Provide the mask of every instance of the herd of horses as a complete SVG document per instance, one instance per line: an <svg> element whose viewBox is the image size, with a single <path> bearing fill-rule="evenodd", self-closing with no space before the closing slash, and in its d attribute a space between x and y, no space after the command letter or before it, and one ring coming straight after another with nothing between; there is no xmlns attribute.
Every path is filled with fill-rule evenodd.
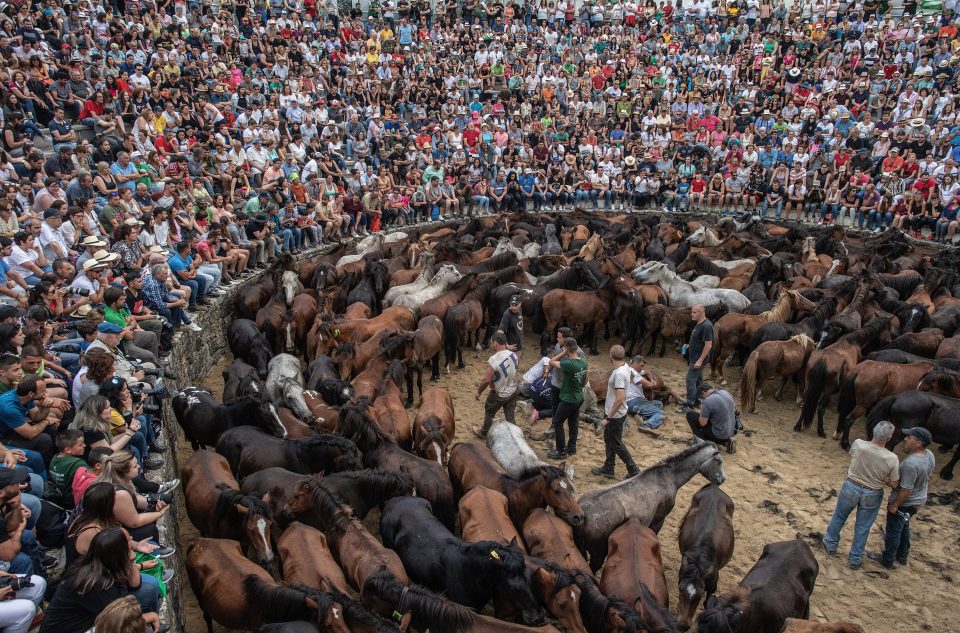
<svg viewBox="0 0 960 633"><path fill-rule="evenodd" d="M681 344L691 332L690 307L702 303L715 326L713 370L723 382L724 364L742 362L741 404L754 412L765 381L776 375L798 383L799 431L818 413L821 436L825 409L837 394L842 441L858 417L926 427L945 451L960 443L960 305L956 255L916 246L894 230L865 240L844 236L841 228L785 228L750 217L708 225L702 221L635 214L607 215L577 211L559 216L517 214L368 237L302 263L282 255L262 277L240 289L226 339L234 358L225 370L222 402L205 389L190 387L175 395L173 411L194 452L181 469L188 516L201 534L186 553L188 575L211 632L214 621L233 629L273 631L380 631L633 633L683 631L695 623L700 632L860 631L854 624L806 622L819 565L804 541L772 542L735 590L717 595L718 577L734 552L733 501L723 490L723 460L715 444L697 441L628 480L576 496L571 470L541 462L517 426L497 420L484 442L456 442L454 401L443 387L423 385L423 374L462 369L464 348L484 349L514 294L546 353L560 324L583 330L577 338L594 354L601 336L617 337L630 351ZM709 482L695 494L679 530L678 606L671 612L658 535L680 488L699 474ZM672 394L655 370L649 395L666 402ZM590 385L603 399L607 373L591 373ZM949 477L960 449L941 474Z"/></svg>

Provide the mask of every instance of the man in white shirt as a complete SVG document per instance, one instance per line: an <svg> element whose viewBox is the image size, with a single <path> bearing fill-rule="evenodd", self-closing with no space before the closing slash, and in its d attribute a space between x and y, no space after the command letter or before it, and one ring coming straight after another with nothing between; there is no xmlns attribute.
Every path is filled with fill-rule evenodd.
<svg viewBox="0 0 960 633"><path fill-rule="evenodd" d="M69 249L59 229L63 219L61 213L57 210L52 208L44 211L39 239L39 243L43 251L44 257L51 261L59 257L67 257L76 253Z"/></svg>
<svg viewBox="0 0 960 633"><path fill-rule="evenodd" d="M505 420L510 423L515 423L515 410L519 395L519 383L517 375L518 365L518 358L515 352L507 349L507 340L505 335L499 332L490 339L495 352L488 360L488 367L479 385L474 399L479 400L482 393L489 387L490 391L484 403L484 421L482 427L474 427L474 432L479 438L484 439L493 423L494 416L502 407Z"/></svg>
<svg viewBox="0 0 960 633"><path fill-rule="evenodd" d="M591 468L591 473L611 479L615 478L615 461L618 456L627 468L627 478L633 477L640 471L622 440L623 427L628 410L626 399L626 389L631 380L633 371L625 361L625 349L620 345L614 345L610 351L610 361L614 368L608 381L608 386L605 402L605 416L600 425L603 430L605 449L605 460L603 466Z"/></svg>

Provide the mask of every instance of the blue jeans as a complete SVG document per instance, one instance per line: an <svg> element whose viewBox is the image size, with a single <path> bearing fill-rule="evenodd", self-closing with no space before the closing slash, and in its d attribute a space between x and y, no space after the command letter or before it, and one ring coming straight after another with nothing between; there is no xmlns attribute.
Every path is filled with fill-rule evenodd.
<svg viewBox="0 0 960 633"><path fill-rule="evenodd" d="M208 286L208 278L199 274L193 279L189 279L181 280L181 283L191 288L191 293L189 303L190 306L195 306L197 300L204 298L207 292Z"/></svg>
<svg viewBox="0 0 960 633"><path fill-rule="evenodd" d="M775 219L781 219L784 203L782 199L778 202L771 205L771 203L765 198L762 205L761 210L761 217L766 217L769 209L772 205L774 208L775 214Z"/></svg>
<svg viewBox="0 0 960 633"><path fill-rule="evenodd" d="M146 574L141 574L141 583L139 587L131 591L131 595L135 597L141 606L141 610L145 613L150 612L157 613L159 608L159 581L155 578Z"/></svg>
<svg viewBox="0 0 960 633"><path fill-rule="evenodd" d="M21 449L26 456L26 460L23 464L33 473L37 475L45 481L47 477L47 470L43 458L39 452L31 449Z"/></svg>
<svg viewBox="0 0 960 633"><path fill-rule="evenodd" d="M35 568L34 561L38 559L42 556L34 531L26 528L20 537L21 551L16 554L10 562L8 572L14 574L33 574ZM38 564L35 569L42 569L42 567Z"/></svg>
<svg viewBox="0 0 960 633"><path fill-rule="evenodd" d="M835 509L824 537L824 543L828 551L835 551L839 544L841 531L850 513L857 509L853 540L850 547L849 562L857 566L863 562L865 545L871 528L875 520L883 501L883 491L866 488L845 480L839 493Z"/></svg>
<svg viewBox="0 0 960 633"><path fill-rule="evenodd" d="M685 378L686 400L686 405L692 408L696 406L699 394L699 387L704 382L703 377L703 372L706 362L698 369L691 363L688 367L687 373Z"/></svg>
<svg viewBox="0 0 960 633"><path fill-rule="evenodd" d="M910 531L910 520L913 512L908 512L906 508L901 508L897 513L886 513L885 541L882 556L884 565L891 567L895 560L903 565L907 562L911 544Z"/></svg>
<svg viewBox="0 0 960 633"><path fill-rule="evenodd" d="M279 231L276 235L282 242L282 251L291 251L295 246L295 237L293 232L290 228L286 228Z"/></svg>
<svg viewBox="0 0 960 633"><path fill-rule="evenodd" d="M21 505L25 506L30 511L31 515L27 520L26 529L33 530L42 511L42 507L39 496L42 495L42 485L39 489L33 488L34 478L36 476L31 475L31 494L21 493Z"/></svg>
<svg viewBox="0 0 960 633"><path fill-rule="evenodd" d="M649 401L642 397L638 397L627 401L628 411L630 413L639 415L644 418L644 426L648 428L658 428L662 423L665 416L662 403L659 401Z"/></svg>

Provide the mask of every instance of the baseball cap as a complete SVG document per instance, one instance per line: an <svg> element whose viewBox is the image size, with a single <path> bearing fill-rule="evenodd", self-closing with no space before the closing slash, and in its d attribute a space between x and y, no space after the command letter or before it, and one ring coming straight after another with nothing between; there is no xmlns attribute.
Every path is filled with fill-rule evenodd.
<svg viewBox="0 0 960 633"><path fill-rule="evenodd" d="M20 466L16 466L13 468L0 468L0 488L15 484L26 483L29 479L29 472L26 467Z"/></svg>
<svg viewBox="0 0 960 633"><path fill-rule="evenodd" d="M19 310L15 307L11 305L4 304L0 304L0 321L13 317L19 316Z"/></svg>
<svg viewBox="0 0 960 633"><path fill-rule="evenodd" d="M61 213L55 209L51 208L43 211L43 219L58 218L62 218Z"/></svg>
<svg viewBox="0 0 960 633"><path fill-rule="evenodd" d="M510 304L513 305L521 304L521 299L519 295L512 295L510 299Z"/></svg>
<svg viewBox="0 0 960 633"><path fill-rule="evenodd" d="M926 446L933 442L932 434L926 428L920 427L915 427L901 430L901 431L904 436L913 436L922 442Z"/></svg>
<svg viewBox="0 0 960 633"><path fill-rule="evenodd" d="M97 327L97 331L101 333L112 334L121 334L123 330L115 324L107 322L101 322Z"/></svg>

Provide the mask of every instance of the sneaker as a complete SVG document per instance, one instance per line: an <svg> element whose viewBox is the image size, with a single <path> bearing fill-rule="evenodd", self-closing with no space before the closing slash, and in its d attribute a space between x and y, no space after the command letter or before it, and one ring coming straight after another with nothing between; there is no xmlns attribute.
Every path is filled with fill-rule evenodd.
<svg viewBox="0 0 960 633"><path fill-rule="evenodd" d="M174 569L170 568L166 568L163 573L161 579L164 585L167 585L173 578L175 574Z"/></svg>
<svg viewBox="0 0 960 633"><path fill-rule="evenodd" d="M143 460L142 464L143 470L157 470L163 467L164 461L153 456Z"/></svg>
<svg viewBox="0 0 960 633"><path fill-rule="evenodd" d="M187 329L194 332L199 332L203 331L202 328L192 321L191 323L187 324Z"/></svg>
<svg viewBox="0 0 960 633"><path fill-rule="evenodd" d="M884 562L883 558L882 553L878 552L869 551L865 553L867 558L876 562L884 567L888 569L895 569L895 564L888 565Z"/></svg>
<svg viewBox="0 0 960 633"><path fill-rule="evenodd" d="M685 404L675 407L675 412L681 414L685 414L693 410L692 408Z"/></svg>
<svg viewBox="0 0 960 633"><path fill-rule="evenodd" d="M829 555L832 556L836 555L837 551L836 549L830 549L824 540L821 538L818 543L823 550ZM869 552L867 555L869 556Z"/></svg>
<svg viewBox="0 0 960 633"><path fill-rule="evenodd" d="M49 569L57 567L59 564L59 559L55 557L43 554L38 559L39 564L45 569Z"/></svg>
<svg viewBox="0 0 960 633"><path fill-rule="evenodd" d="M623 482L630 479L637 475L641 472L639 469L634 469L636 470L628 471L627 475L623 478Z"/></svg>
<svg viewBox="0 0 960 633"><path fill-rule="evenodd" d="M552 449L547 452L547 457L551 459L562 459L566 457L567 453L562 450L558 450Z"/></svg>
<svg viewBox="0 0 960 633"><path fill-rule="evenodd" d="M732 439L727 442L727 453L730 454L735 454L736 452L736 441Z"/></svg>
<svg viewBox="0 0 960 633"><path fill-rule="evenodd" d="M159 486L158 494L163 495L171 493L174 490L180 485L181 481L180 479L173 479L168 481L160 483Z"/></svg>
<svg viewBox="0 0 960 633"><path fill-rule="evenodd" d="M160 546L153 551L152 555L160 559L165 559L171 556L176 553L175 548L163 546Z"/></svg>
<svg viewBox="0 0 960 633"><path fill-rule="evenodd" d="M488 432L481 427L477 426L472 426L472 430L475 436L480 439L485 440Z"/></svg>
<svg viewBox="0 0 960 633"><path fill-rule="evenodd" d="M613 470L607 470L601 467L593 467L590 472L594 475L602 476L608 479L615 479L615 474Z"/></svg>
<svg viewBox="0 0 960 633"><path fill-rule="evenodd" d="M642 424L637 427L640 432L648 435L654 437L659 437L659 433L657 428L650 426L646 424Z"/></svg>
<svg viewBox="0 0 960 633"><path fill-rule="evenodd" d="M862 567L862 563L855 563L851 561L847 564L851 570L858 570Z"/></svg>
<svg viewBox="0 0 960 633"><path fill-rule="evenodd" d="M566 455L569 457L570 456L576 455L577 451L576 447L570 448L568 447L566 451Z"/></svg>

